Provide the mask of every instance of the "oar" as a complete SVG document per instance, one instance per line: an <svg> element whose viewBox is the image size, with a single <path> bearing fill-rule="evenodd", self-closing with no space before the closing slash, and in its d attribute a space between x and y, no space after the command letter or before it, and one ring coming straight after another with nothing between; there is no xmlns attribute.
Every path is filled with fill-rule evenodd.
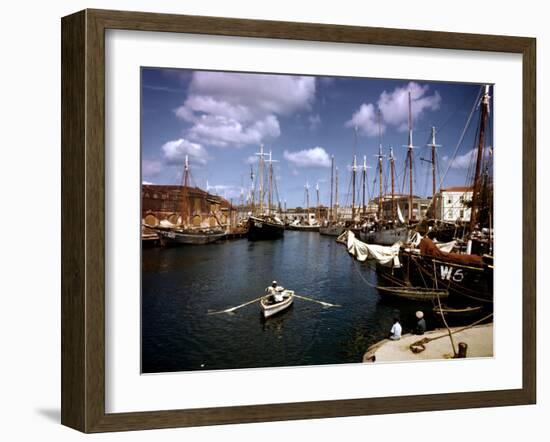
<svg viewBox="0 0 550 442"><path fill-rule="evenodd" d="M298 295L294 294L294 296L301 299L318 303L326 307L341 307L341 305L333 304L327 302L321 301L314 299Z"/></svg>
<svg viewBox="0 0 550 442"><path fill-rule="evenodd" d="M236 310L241 308L258 301L259 300L264 296L259 297L252 300L237 306L229 308L224 310L211 312L208 312L208 315L218 314L225 313L230 313L235 311Z"/></svg>

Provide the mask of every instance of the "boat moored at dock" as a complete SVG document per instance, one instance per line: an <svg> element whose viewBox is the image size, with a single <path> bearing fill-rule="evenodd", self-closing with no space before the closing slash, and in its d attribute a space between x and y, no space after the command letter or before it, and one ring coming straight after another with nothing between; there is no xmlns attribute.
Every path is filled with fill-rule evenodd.
<svg viewBox="0 0 550 442"><path fill-rule="evenodd" d="M250 216L248 219L248 227L247 238L252 241L265 240L273 240L282 238L284 235L284 223L276 218L264 216Z"/></svg>
<svg viewBox="0 0 550 442"><path fill-rule="evenodd" d="M201 245L213 243L225 238L226 234L222 231L208 231L178 230L174 229L166 230L156 229L156 230L162 241L165 245L180 245L184 244L191 245Z"/></svg>

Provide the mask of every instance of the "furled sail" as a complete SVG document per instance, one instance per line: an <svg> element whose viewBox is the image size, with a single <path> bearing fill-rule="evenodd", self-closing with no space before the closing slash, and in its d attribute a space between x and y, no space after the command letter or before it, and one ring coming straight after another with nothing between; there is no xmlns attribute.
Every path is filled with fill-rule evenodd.
<svg viewBox="0 0 550 442"><path fill-rule="evenodd" d="M397 204L397 212L398 218L400 222L400 223L404 224L405 222L403 215L400 208L399 204Z"/></svg>

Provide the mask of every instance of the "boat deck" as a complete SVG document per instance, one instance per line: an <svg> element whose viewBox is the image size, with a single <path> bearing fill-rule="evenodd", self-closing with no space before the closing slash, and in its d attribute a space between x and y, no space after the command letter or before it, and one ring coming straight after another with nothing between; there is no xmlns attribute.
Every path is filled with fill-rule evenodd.
<svg viewBox="0 0 550 442"><path fill-rule="evenodd" d="M369 348L363 357L363 362L373 362L373 356L376 362L389 362L419 360L442 359L453 358L453 352L450 340L446 329L435 329L437 330L427 332L423 335L404 334L399 341L394 341L387 339L380 341ZM476 326L453 334L455 345L457 348L459 342L464 342L468 344L467 355L468 358L477 357L493 357L493 323ZM424 338L433 338L442 335L446 336L425 344L425 350L419 353L413 353L410 349L410 345ZM451 328L451 331L461 330L461 327Z"/></svg>

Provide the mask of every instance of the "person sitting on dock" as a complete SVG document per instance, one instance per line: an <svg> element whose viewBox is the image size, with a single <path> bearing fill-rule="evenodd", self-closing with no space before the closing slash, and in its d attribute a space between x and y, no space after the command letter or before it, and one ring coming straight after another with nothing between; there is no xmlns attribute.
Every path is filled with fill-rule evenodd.
<svg viewBox="0 0 550 442"><path fill-rule="evenodd" d="M393 321L394 321L393 325L390 331L390 334L389 339L394 340L400 340L402 332L402 328L399 322L399 318L398 317L394 317Z"/></svg>
<svg viewBox="0 0 550 442"><path fill-rule="evenodd" d="M271 286L266 288L266 290L267 294L272 296L274 303L282 302L284 300L283 293L283 287L278 286L277 281L273 281Z"/></svg>
<svg viewBox="0 0 550 442"><path fill-rule="evenodd" d="M424 317L424 315L422 311L417 311L416 314L417 321L414 333L417 335L422 335L425 333L426 329L426 323Z"/></svg>

